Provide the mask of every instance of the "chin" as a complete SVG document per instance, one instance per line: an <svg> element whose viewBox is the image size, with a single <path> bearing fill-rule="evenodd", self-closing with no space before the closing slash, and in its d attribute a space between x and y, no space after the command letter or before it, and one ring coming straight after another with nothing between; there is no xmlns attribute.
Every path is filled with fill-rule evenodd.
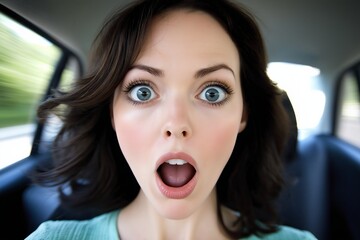
<svg viewBox="0 0 360 240"><path fill-rule="evenodd" d="M158 205L157 208L158 214L167 219L176 220L180 220L185 219L189 217L195 212L197 208L194 203L189 201L183 200L176 200L170 199L164 204Z"/></svg>

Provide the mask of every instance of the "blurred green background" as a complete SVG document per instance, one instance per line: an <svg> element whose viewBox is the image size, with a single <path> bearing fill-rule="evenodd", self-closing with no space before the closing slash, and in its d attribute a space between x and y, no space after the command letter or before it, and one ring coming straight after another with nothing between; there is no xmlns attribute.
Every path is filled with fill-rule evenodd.
<svg viewBox="0 0 360 240"><path fill-rule="evenodd" d="M0 15L0 128L5 127L29 123L34 121L35 109L42 99L47 87L50 78L60 54L60 50L54 45L32 32L23 27L1 14Z"/></svg>

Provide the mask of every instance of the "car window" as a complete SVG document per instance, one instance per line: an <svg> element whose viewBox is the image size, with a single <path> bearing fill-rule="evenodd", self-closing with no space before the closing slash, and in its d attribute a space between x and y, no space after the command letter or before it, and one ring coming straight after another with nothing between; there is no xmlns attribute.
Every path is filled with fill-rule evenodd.
<svg viewBox="0 0 360 240"><path fill-rule="evenodd" d="M319 80L320 70L314 67L305 65L282 62L270 62L268 66L267 72L269 76L278 86L280 88L286 92L292 104L296 116L298 131L298 137L300 141L315 133L321 119L323 115L326 101L325 95L319 84Z"/></svg>
<svg viewBox="0 0 360 240"><path fill-rule="evenodd" d="M36 129L36 109L39 104L44 98L48 90L50 80L54 74L56 67L62 56L62 49L38 34L0 12L0 154L0 169L26 157L30 155L32 147L34 133ZM74 78L75 72L71 65L69 64L62 73L62 79L65 83Z"/></svg>
<svg viewBox="0 0 360 240"><path fill-rule="evenodd" d="M340 77L339 87L336 89L339 91L337 101L338 107L337 116L337 125L335 133L336 136L356 146L360 147L360 99L358 81L356 77L356 71L345 74L341 79Z"/></svg>
<svg viewBox="0 0 360 240"><path fill-rule="evenodd" d="M60 129L62 125L62 121L55 114L51 114L47 119L38 145L39 147L39 152L43 152L48 150L55 137ZM67 63L65 68L61 75L59 84L57 88L62 91L67 91L71 88L72 84L77 77L81 74L78 62L74 57L71 57Z"/></svg>

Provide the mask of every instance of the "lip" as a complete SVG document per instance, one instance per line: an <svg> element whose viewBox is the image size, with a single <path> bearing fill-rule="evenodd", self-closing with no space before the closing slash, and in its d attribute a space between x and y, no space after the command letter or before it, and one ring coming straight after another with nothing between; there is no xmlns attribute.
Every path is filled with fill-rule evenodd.
<svg viewBox="0 0 360 240"><path fill-rule="evenodd" d="M197 180L197 168L196 163L193 158L189 155L183 152L169 152L171 153L167 153L160 157L156 164L156 181L159 191L166 197L172 199L182 199L187 197L192 193L196 186ZM180 159L184 160L190 164L195 168L196 172L192 179L187 183L183 186L179 187L171 187L165 184L162 180L157 172L157 170L160 166L162 164L171 159Z"/></svg>

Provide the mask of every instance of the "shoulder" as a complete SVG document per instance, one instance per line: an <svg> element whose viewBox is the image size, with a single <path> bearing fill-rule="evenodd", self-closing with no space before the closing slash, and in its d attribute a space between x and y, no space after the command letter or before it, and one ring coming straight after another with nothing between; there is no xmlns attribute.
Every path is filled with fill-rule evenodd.
<svg viewBox="0 0 360 240"><path fill-rule="evenodd" d="M37 230L27 237L26 240L30 240L53 239L53 240L60 239L112 239L118 239L117 226L117 218L119 211L115 211L98 216L89 220L79 221L75 220L57 221L48 221L43 223L39 226Z"/></svg>
<svg viewBox="0 0 360 240"><path fill-rule="evenodd" d="M248 240L298 240L316 240L316 238L314 235L307 231L303 231L293 228L285 226L279 226L279 230L277 232L269 234L261 235L257 236L253 235L247 238L244 239Z"/></svg>

